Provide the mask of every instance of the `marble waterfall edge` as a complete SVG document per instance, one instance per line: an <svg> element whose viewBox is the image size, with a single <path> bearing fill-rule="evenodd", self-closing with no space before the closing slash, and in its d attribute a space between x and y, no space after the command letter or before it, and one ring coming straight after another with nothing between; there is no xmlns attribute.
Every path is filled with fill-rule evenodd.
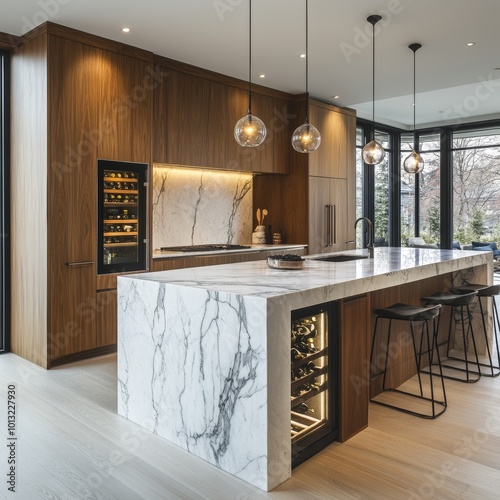
<svg viewBox="0 0 500 500"><path fill-rule="evenodd" d="M238 477L264 490L270 489L290 476L290 449L282 449L274 443L269 457L267 435L268 424L275 428L281 424L270 422L273 413L267 403L267 378L266 299L241 296L223 292L216 292L124 277L118 279L118 413L173 443ZM270 461L278 477L269 483Z"/></svg>

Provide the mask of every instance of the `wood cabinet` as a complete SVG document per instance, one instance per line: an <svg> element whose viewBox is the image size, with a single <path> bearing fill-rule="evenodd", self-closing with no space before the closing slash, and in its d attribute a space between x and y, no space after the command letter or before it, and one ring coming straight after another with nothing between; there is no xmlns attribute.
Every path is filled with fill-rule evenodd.
<svg viewBox="0 0 500 500"><path fill-rule="evenodd" d="M347 180L310 176L309 181L309 253L313 254L339 251L351 248L354 241L354 224L351 228L348 224L348 185Z"/></svg>
<svg viewBox="0 0 500 500"><path fill-rule="evenodd" d="M337 178L347 179L348 168L351 168L349 149L354 149L355 145L352 141L352 130L355 134L355 116L347 113L342 110L329 105L317 102L318 103L311 103L309 108L310 122L321 132L321 144L319 148L310 154L309 169L310 175Z"/></svg>
<svg viewBox="0 0 500 500"><path fill-rule="evenodd" d="M12 179L13 233L12 281L15 289L12 300L12 351L46 368L87 355L100 352L113 343L108 328L102 328L101 300L104 296L97 296L96 256L97 206L96 198L97 158L151 162L151 139L152 93L144 84L148 67L152 70L152 54L138 51L138 58L124 55L125 46L48 23L26 40L12 56L13 103L17 118L13 129L12 152L12 170L16 172ZM29 318L38 318L37 325Z"/></svg>
<svg viewBox="0 0 500 500"><path fill-rule="evenodd" d="M97 347L103 347L116 345L117 341L117 290L109 290L107 291L101 291L97 292L97 298L96 302L97 306L96 311L97 327Z"/></svg>
<svg viewBox="0 0 500 500"><path fill-rule="evenodd" d="M339 251L355 248L355 231L354 227L355 215L355 115L349 110L342 110L326 104L314 102L310 104L310 115L311 123L318 127L322 136L321 146L309 155L309 236L308 241L310 254Z"/></svg>
<svg viewBox="0 0 500 500"><path fill-rule="evenodd" d="M371 313L370 298L369 294L365 294L340 301L340 330L339 349L340 355L339 420L339 441L345 441L368 426L368 415L370 380L369 363L371 332Z"/></svg>
<svg viewBox="0 0 500 500"><path fill-rule="evenodd" d="M234 138L234 126L240 118L246 115L248 108L248 91L236 85L231 85L231 80L225 76L224 81L217 81L210 77L211 73L203 75L180 71L158 64L157 70L168 75L156 88L154 94L154 134L153 155L155 162L160 163L262 173L286 173L288 155L283 143L288 139L287 128L283 123L286 118L287 100L252 91L252 112L265 122L268 131L267 136L262 145L254 148L244 148L238 145Z"/></svg>
<svg viewBox="0 0 500 500"><path fill-rule="evenodd" d="M49 287L49 324L56 337L50 336L48 359L56 359L64 355L96 347L96 332L95 321L87 313L87 308L91 307L96 289L96 216L95 211L96 189L95 160L97 156L97 141L91 141L91 131L98 130L98 108L99 82L94 76L99 67L99 59L93 56L97 49L49 35L48 42L48 77L51 84L48 90L49 138L49 162L55 169L49 168L47 182L49 195L48 199ZM68 321L72 325L68 333Z"/></svg>

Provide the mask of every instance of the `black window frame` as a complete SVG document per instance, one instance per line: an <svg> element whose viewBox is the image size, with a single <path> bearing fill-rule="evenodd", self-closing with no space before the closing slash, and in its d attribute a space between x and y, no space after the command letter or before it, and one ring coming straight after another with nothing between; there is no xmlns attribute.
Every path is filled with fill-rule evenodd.
<svg viewBox="0 0 500 500"><path fill-rule="evenodd" d="M500 128L500 119L482 121L447 125L417 129L414 133L416 143L420 145L420 137L428 135L439 135L440 139L440 249L452 249L453 240L453 133L471 131L489 128ZM363 130L364 145L372 138L374 130L392 134L392 159L390 164L389 181L392 185L389 196L389 246L401 246L401 229L400 225L401 211L401 172L402 166L400 160L401 154L401 134L408 134L407 130L394 128L389 126L358 119L356 126ZM370 166L365 164L363 172L363 215L373 220L375 214L374 205L374 171ZM415 180L415 219L414 224L416 237L420 235L420 190L419 175ZM391 221L397 221L396 225Z"/></svg>
<svg viewBox="0 0 500 500"><path fill-rule="evenodd" d="M0 231L2 236L0 240L0 264L2 268L0 280L0 353L10 352L10 86L10 53L5 50L0 50L0 138L1 144L0 153L0 202L1 206Z"/></svg>
<svg viewBox="0 0 500 500"><path fill-rule="evenodd" d="M399 161L400 153L400 142L401 130L393 127L368 121L361 119L357 119L356 127L362 129L363 145L370 141L374 136L374 132L381 132L390 135L390 146L389 150L391 154L389 165L388 179L389 185L389 205L388 209L389 213L388 246L400 246L401 232L400 222L401 212L400 200L401 194ZM363 166L363 192L362 215L369 218L376 224L375 217L375 174L373 166L365 164ZM365 237L362 245L366 246L366 232ZM395 219L399 222L396 224L392 223Z"/></svg>

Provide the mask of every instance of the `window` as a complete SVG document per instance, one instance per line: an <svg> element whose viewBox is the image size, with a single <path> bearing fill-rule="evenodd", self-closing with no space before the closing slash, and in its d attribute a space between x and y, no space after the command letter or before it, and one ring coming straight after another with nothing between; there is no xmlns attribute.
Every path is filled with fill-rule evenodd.
<svg viewBox="0 0 500 500"><path fill-rule="evenodd" d="M390 212L389 208L390 204L390 178L389 174L392 156L390 136L389 133L377 131L375 131L375 138L384 148L386 152L384 160L380 163L374 166L375 183L374 186L375 191L374 195L375 207L374 219L375 237L380 241L389 242L390 220Z"/></svg>
<svg viewBox="0 0 500 500"><path fill-rule="evenodd" d="M363 139L363 129L358 127L356 130L356 219L364 215L364 207L363 200L364 186L363 171L362 148L364 144ZM356 231L356 248L362 248L363 244L362 239L362 231Z"/></svg>
<svg viewBox="0 0 500 500"><path fill-rule="evenodd" d="M362 159L362 147L372 139L372 125L367 123L359 122L356 131L356 217L366 216L374 223L375 237L374 246L388 246L391 241L399 241L399 227L395 227L393 221L399 219L399 208L394 209L395 200L399 203L399 189L393 189L395 167L394 162L394 144L399 144L399 133L394 130L375 130L375 140L381 144L386 153L384 161L377 165L365 165ZM366 245L367 241L362 241L362 236L365 232L358 231L356 242L358 249Z"/></svg>
<svg viewBox="0 0 500 500"><path fill-rule="evenodd" d="M500 241L500 224L499 220L500 200L500 171L498 167L500 163L500 128L494 127L454 132L452 144L453 172L453 239L469 245L471 241Z"/></svg>
<svg viewBox="0 0 500 500"><path fill-rule="evenodd" d="M9 62L8 53L0 51L0 233L2 236L0 240L0 353L5 352L8 347L7 335L9 327L8 320L8 314L9 304L8 300L9 286L9 267L8 263L9 253L9 241L8 237L9 231L8 190L9 183L8 170L9 120L8 116L9 104L9 90L8 86L9 78Z"/></svg>
<svg viewBox="0 0 500 500"><path fill-rule="evenodd" d="M422 134L418 137L419 143L419 151L424 161L424 169L418 177L405 171L403 167L404 160L411 152L413 148L414 137L413 133L403 133L401 137L401 152L400 156L401 174L401 244L404 245L408 237L420 236L428 243L440 242L440 134Z"/></svg>

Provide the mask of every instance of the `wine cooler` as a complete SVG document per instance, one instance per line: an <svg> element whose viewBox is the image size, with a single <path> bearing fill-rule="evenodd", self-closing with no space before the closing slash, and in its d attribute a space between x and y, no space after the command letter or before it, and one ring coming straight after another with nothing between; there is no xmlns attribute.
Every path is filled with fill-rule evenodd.
<svg viewBox="0 0 500 500"><path fill-rule="evenodd" d="M338 382L338 368L337 330L338 312L337 303L333 302L298 310L292 311L291 344L291 422L292 466L298 465L337 439L338 432L337 404Z"/></svg>
<svg viewBox="0 0 500 500"><path fill-rule="evenodd" d="M142 270L147 269L147 253L146 249L147 239L147 189L147 176L148 164L144 163L121 162L106 160L98 160L98 274L103 274Z"/></svg>

